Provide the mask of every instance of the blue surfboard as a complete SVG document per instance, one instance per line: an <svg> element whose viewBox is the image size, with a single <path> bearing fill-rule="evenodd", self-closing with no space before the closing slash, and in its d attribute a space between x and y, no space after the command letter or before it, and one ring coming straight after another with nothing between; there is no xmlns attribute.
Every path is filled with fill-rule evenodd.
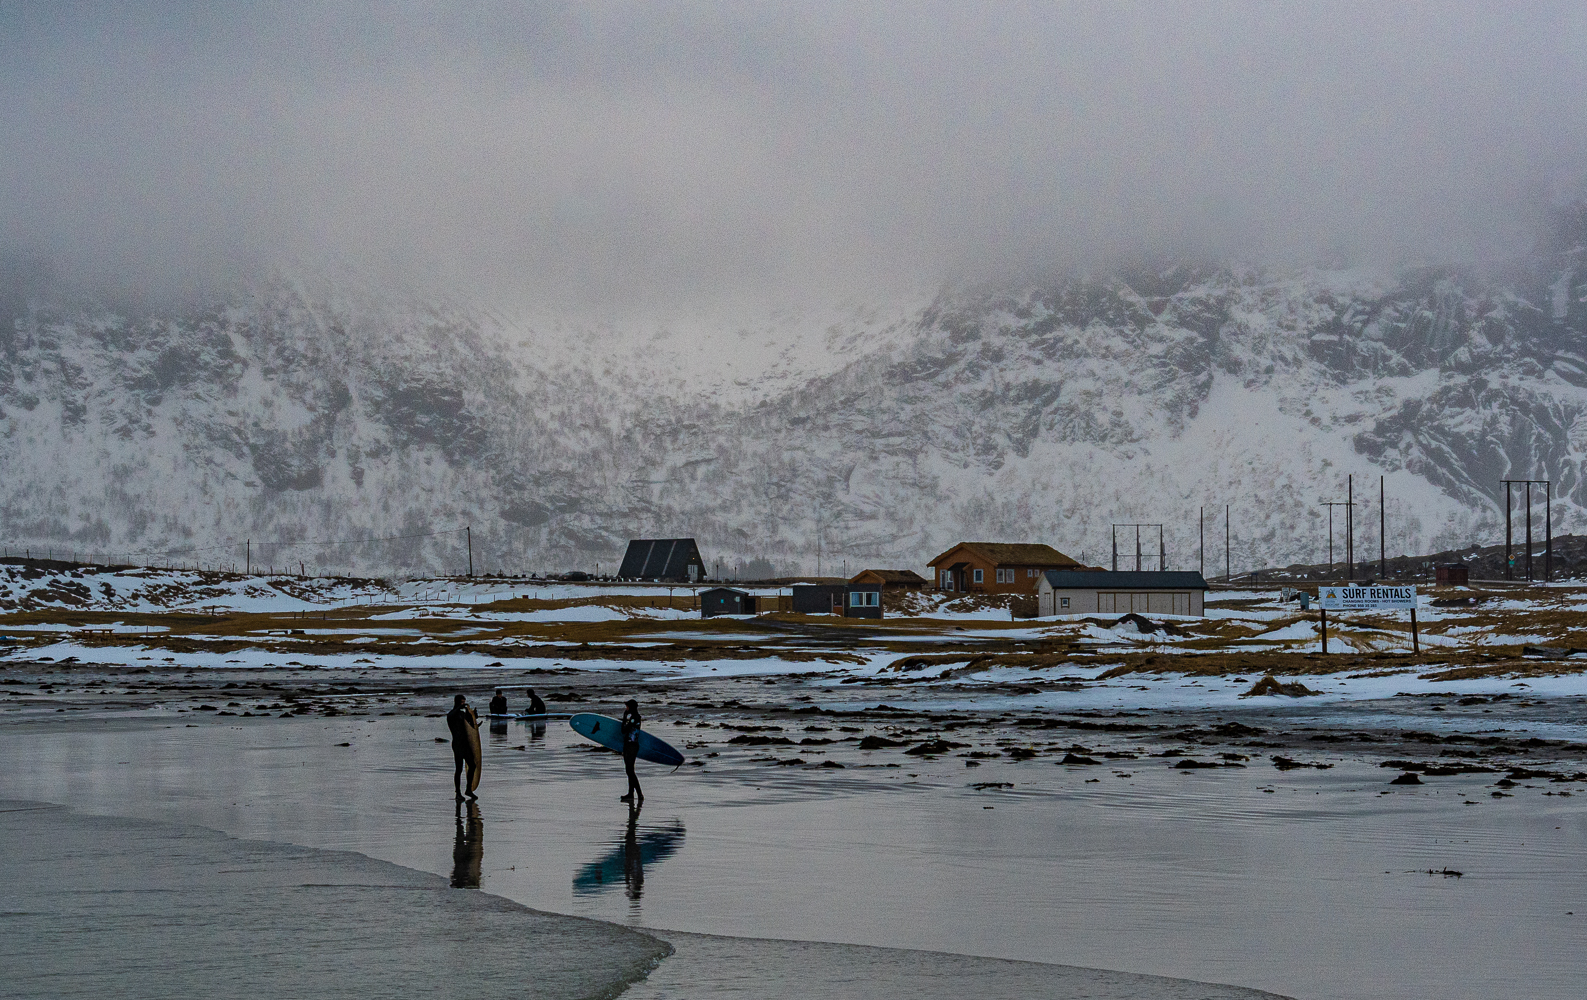
<svg viewBox="0 0 1587 1000"><path fill-rule="evenodd" d="M617 719L592 713L574 714L569 721L570 727L579 734L615 752L622 752L621 722ZM681 765L685 759L683 755L669 744L641 729L638 735L638 759L675 767Z"/></svg>

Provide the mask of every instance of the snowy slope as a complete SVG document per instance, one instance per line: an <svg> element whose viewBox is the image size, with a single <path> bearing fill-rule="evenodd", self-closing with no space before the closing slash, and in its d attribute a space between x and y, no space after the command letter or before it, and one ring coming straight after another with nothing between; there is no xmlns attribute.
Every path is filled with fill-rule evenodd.
<svg viewBox="0 0 1587 1000"><path fill-rule="evenodd" d="M703 315L620 326L502 316L458 304L415 303L388 289L275 280L204 309L181 313L136 311L27 286L4 290L0 308L0 545L206 565L254 564L390 574L462 571L470 532L477 572L612 568L628 536L691 534L725 570L758 557L789 573L883 564L916 567L959 537L1045 540L1092 563L1106 562L1110 523L1163 522L1171 568L1196 567L1199 509L1209 508L1207 569L1222 571L1222 504L1231 504L1233 569L1325 559L1326 512L1316 501L1344 499L1346 474L1357 475L1357 551L1376 553L1377 476L1387 475L1390 552L1439 550L1499 537L1505 475L1555 480L1555 531L1577 530L1587 495L1580 472L1587 440L1587 209L1577 206L1529 259L1499 278L1429 270L1397 275L1315 270L1281 275L1210 264L1136 268L942 292L926 305L784 313L750 324Z"/></svg>

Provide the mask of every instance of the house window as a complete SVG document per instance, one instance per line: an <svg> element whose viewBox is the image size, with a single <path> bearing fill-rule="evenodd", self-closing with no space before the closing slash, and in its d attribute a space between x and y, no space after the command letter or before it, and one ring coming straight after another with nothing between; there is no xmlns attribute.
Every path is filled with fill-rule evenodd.
<svg viewBox="0 0 1587 1000"><path fill-rule="evenodd" d="M1027 578L1034 578L1037 574L1037 570L1033 568L1031 569L1027 569Z"/></svg>
<svg viewBox="0 0 1587 1000"><path fill-rule="evenodd" d="M878 606L879 592L875 591L856 591L850 593L850 607L874 607Z"/></svg>
<svg viewBox="0 0 1587 1000"><path fill-rule="evenodd" d="M1060 607L1066 609L1070 607L1070 598L1064 597L1060 599Z"/></svg>
<svg viewBox="0 0 1587 1000"><path fill-rule="evenodd" d="M973 583L984 583L984 570L980 568L973 569Z"/></svg>
<svg viewBox="0 0 1587 1000"><path fill-rule="evenodd" d="M941 585L943 589L952 591L953 587L953 575L951 570L943 570L941 574Z"/></svg>

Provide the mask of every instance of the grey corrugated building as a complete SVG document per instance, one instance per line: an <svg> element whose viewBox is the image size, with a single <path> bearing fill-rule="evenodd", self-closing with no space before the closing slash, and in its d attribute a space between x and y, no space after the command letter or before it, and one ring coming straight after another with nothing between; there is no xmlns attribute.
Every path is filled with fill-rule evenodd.
<svg viewBox="0 0 1587 1000"><path fill-rule="evenodd" d="M795 613L842 614L846 600L847 584L796 584L791 587L792 609Z"/></svg>
<svg viewBox="0 0 1587 1000"><path fill-rule="evenodd" d="M693 537L677 539L639 539L630 541L618 573L619 578L629 580L646 580L688 582L696 582L706 577L705 565Z"/></svg>
<svg viewBox="0 0 1587 1000"><path fill-rule="evenodd" d="M1209 587L1200 572L1191 571L1142 572L1079 571L1050 570L1044 573L1037 585L1039 616L1092 613L1116 614L1132 612L1200 616L1204 615L1204 594Z"/></svg>

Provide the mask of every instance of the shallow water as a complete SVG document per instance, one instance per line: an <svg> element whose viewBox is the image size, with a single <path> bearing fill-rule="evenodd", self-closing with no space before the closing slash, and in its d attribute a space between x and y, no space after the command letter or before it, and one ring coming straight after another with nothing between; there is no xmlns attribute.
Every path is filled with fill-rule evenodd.
<svg viewBox="0 0 1587 1000"><path fill-rule="evenodd" d="M81 723L0 734L5 795L66 802L89 811L180 819L251 837L354 851L460 880L540 909L687 932L905 948L1119 970L1259 988L1300 997L1576 997L1584 968L1577 914L1587 914L1587 877L1578 861L1587 842L1587 802L1518 789L1516 799L1489 800L1479 775L1381 795L1385 774L1364 764L1279 775L1269 769L1179 773L1160 761L1131 761L1129 772L996 762L971 770L958 760L908 760L905 767L813 772L752 765L645 771L648 806L634 821L615 799L623 787L620 766L556 725L537 740L526 725L489 738L479 823L458 823L450 793L450 753L431 737L440 720L342 719L150 730ZM732 996L743 982L727 969L717 995ZM977 791L967 785L1012 780L1013 789ZM1465 872L1458 880L1424 873L1447 867Z"/></svg>

